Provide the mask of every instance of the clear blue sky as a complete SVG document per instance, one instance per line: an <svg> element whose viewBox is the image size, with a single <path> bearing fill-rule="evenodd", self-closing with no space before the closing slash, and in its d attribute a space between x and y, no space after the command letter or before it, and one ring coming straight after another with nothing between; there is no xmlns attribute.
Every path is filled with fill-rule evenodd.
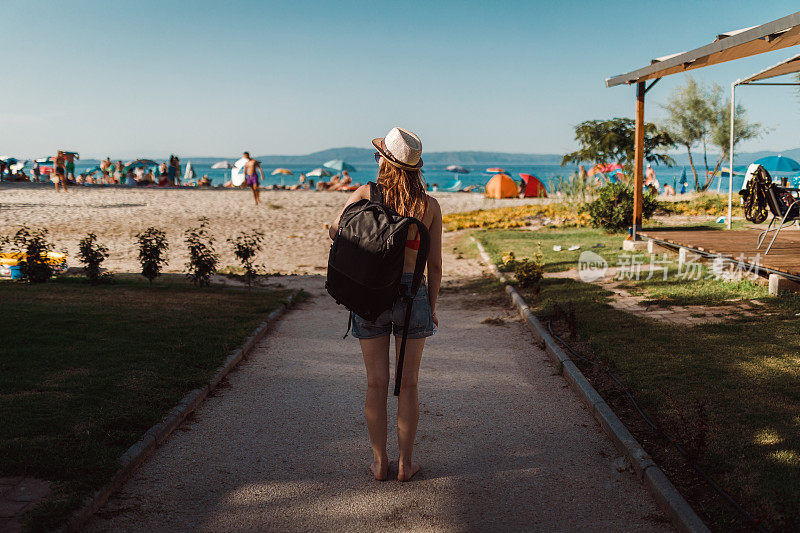
<svg viewBox="0 0 800 533"><path fill-rule="evenodd" d="M796 1L559 1L366 2L293 0L280 2L64 1L6 0L0 42L5 66L0 99L0 153L25 157L46 155L61 147L80 151L84 157L233 155L245 149L258 154L300 154L331 147L364 146L396 124L418 131L427 150L483 150L562 153L575 148L571 128L582 120L633 115L633 87L604 88L604 78L646 65L652 58L710 43L717 33L767 22L800 9ZM800 98L793 88L743 88L738 92L752 119L772 128L769 134L740 148L746 150L800 147ZM697 79L724 85L799 52L789 49L694 72ZM647 120L659 118L660 105L685 75L675 75L665 79L648 95Z"/></svg>

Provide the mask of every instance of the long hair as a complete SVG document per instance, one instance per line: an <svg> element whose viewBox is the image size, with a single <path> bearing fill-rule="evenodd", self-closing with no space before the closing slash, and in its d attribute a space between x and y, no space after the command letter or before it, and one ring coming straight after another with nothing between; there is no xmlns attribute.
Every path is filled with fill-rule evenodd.
<svg viewBox="0 0 800 533"><path fill-rule="evenodd" d="M425 187L421 170L407 170L396 167L381 158L376 182L380 185L384 203L401 215L421 218L425 210L426 196Z"/></svg>

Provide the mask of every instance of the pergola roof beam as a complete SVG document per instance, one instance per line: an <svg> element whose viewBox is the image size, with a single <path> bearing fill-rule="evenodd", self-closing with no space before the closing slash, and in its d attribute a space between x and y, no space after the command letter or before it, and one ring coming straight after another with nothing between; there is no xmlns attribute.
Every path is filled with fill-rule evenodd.
<svg viewBox="0 0 800 533"><path fill-rule="evenodd" d="M653 60L650 65L631 72L606 79L606 87L627 84L631 84L721 63L800 44L800 11L762 25L717 35L716 41L702 47L686 52L666 56Z"/></svg>
<svg viewBox="0 0 800 533"><path fill-rule="evenodd" d="M797 54L779 63L769 67L741 80L736 81L736 85L752 84L757 81L763 80L783 75L800 72L800 54Z"/></svg>

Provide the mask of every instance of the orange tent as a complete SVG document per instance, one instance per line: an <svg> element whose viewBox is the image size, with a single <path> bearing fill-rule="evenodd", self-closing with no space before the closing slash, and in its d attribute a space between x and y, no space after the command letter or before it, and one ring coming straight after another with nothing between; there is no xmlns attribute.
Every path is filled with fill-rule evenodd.
<svg viewBox="0 0 800 533"><path fill-rule="evenodd" d="M512 198L517 197L519 193L517 185L507 174L495 174L487 184L485 196L492 198Z"/></svg>

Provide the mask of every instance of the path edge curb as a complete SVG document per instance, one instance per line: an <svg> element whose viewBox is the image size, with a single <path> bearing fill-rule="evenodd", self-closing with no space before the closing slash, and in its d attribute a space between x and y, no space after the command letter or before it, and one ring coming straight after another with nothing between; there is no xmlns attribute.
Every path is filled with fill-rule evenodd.
<svg viewBox="0 0 800 533"><path fill-rule="evenodd" d="M617 416L531 311L524 299L509 282L508 278L499 271L484 248L481 242L470 235L471 240L475 243L482 259L489 269L505 286L505 290L533 334L542 344L545 351L581 402L587 407L619 451L623 453L632 466L637 477L645 486L658 505L668 516L673 524L679 531L703 533L711 531L704 523L668 478L636 440Z"/></svg>
<svg viewBox="0 0 800 533"><path fill-rule="evenodd" d="M296 301L301 291L297 290L287 300L269 314L263 323L258 325L239 347L232 351L217 369L208 384L187 393L176 406L169 410L163 419L148 429L140 439L126 450L117 460L119 468L109 482L86 499L81 507L71 515L65 524L56 530L59 533L71 533L79 531L84 525L132 475L135 471L152 453L159 445L163 443L182 422L201 405L208 396L237 365L243 359L247 357L259 341L263 339L271 327Z"/></svg>

